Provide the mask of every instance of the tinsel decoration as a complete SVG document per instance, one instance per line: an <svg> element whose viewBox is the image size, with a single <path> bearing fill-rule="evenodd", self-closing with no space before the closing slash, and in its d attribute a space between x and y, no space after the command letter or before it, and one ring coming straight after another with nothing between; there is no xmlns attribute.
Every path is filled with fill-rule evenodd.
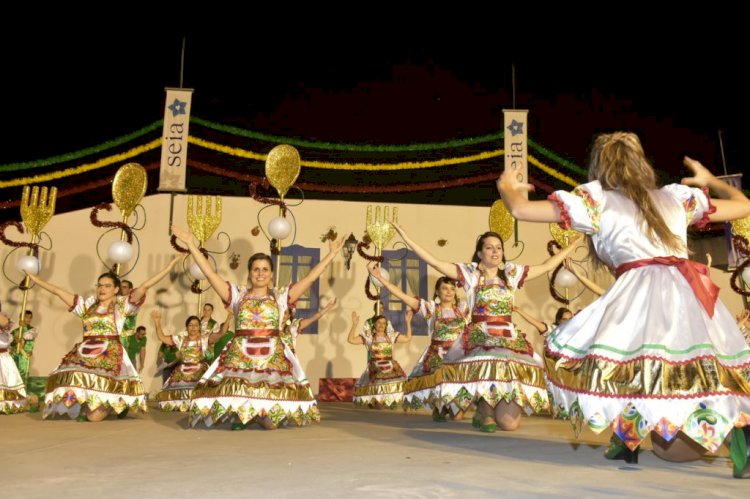
<svg viewBox="0 0 750 499"><path fill-rule="evenodd" d="M0 224L0 240L8 246L14 247L16 248L27 247L33 250L33 255L38 258L39 243L37 243L12 241L5 236L5 232L8 227L14 226L22 235L25 231L22 223L18 221L7 221L7 222Z"/></svg>
<svg viewBox="0 0 750 499"><path fill-rule="evenodd" d="M97 219L99 210L103 210L110 211L112 207L111 203L102 203L93 207L90 216L90 221L95 227L104 228L119 228L125 232L128 244L132 244L133 240L133 233L132 228L123 222L103 222Z"/></svg>

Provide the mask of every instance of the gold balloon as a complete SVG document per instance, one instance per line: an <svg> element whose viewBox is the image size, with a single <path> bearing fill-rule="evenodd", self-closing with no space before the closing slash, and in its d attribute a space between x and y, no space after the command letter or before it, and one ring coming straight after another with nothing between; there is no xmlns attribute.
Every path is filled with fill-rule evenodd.
<svg viewBox="0 0 750 499"><path fill-rule="evenodd" d="M376 205L375 213L375 217L372 216L372 206L368 206L366 217L366 230L368 235L379 251L382 251L382 249L395 234L395 229L392 224L398 224L398 207L393 207L393 217L391 221L388 220L388 206L384 207L384 215L381 219L381 207Z"/></svg>
<svg viewBox="0 0 750 499"><path fill-rule="evenodd" d="M267 157L265 167L265 175L269 182L277 191L283 200L288 190L295 182L300 172L300 156L298 151L293 146L283 144L275 147L270 151Z"/></svg>
<svg viewBox="0 0 750 499"><path fill-rule="evenodd" d="M222 215L222 198L219 196L197 196L189 195L188 200L187 215L188 225L192 233L201 244L208 240L221 223ZM211 198L214 200L214 209L212 210ZM206 201L204 211L204 198Z"/></svg>
<svg viewBox="0 0 750 499"><path fill-rule="evenodd" d="M47 186L40 188L37 185L32 188L25 186L22 192L22 197L20 209L23 223L29 233L33 236L38 236L54 214L55 208L57 191L56 187L52 187L49 191L49 197Z"/></svg>
<svg viewBox="0 0 750 499"><path fill-rule="evenodd" d="M114 202L121 211L123 215L123 219L127 219L144 196L147 188L147 172L139 163L128 163L119 168L115 176L112 187L112 193Z"/></svg>
<svg viewBox="0 0 750 499"><path fill-rule="evenodd" d="M561 227L559 223L550 223L549 226L549 230L551 235L555 241L559 244L561 248L566 248L570 243L579 233L575 230L571 229L566 230Z"/></svg>
<svg viewBox="0 0 750 499"><path fill-rule="evenodd" d="M510 238L514 230L515 220L508 210L502 200L496 200L491 207L489 218L489 224L490 230L500 235L503 242L507 242Z"/></svg>
<svg viewBox="0 0 750 499"><path fill-rule="evenodd" d="M731 225L733 234L740 236L750 243L750 216L744 218L731 221Z"/></svg>

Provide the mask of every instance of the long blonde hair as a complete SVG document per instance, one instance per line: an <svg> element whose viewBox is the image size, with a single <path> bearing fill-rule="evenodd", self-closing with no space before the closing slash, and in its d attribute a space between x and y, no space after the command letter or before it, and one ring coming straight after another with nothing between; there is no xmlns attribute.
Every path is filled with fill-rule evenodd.
<svg viewBox="0 0 750 499"><path fill-rule="evenodd" d="M591 148L588 167L589 181L598 180L604 190L617 190L633 202L636 206L646 224L646 234L650 241L656 245L660 244L671 251L677 252L685 250L685 245L681 239L671 231L658 211L648 192L657 188L655 172L646 157L639 139L634 133L617 132L609 134L602 134L596 137ZM591 239L589 238L589 248L592 254L596 254L593 250Z"/></svg>

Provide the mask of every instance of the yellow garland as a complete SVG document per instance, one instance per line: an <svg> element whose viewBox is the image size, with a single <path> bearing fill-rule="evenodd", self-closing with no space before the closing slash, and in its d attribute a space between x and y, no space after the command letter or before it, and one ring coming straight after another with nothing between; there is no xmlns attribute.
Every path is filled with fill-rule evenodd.
<svg viewBox="0 0 750 499"><path fill-rule="evenodd" d="M432 161L391 163L392 164L352 163L338 163L314 161L302 161L300 165L314 168L340 170L358 170L379 171L430 168L466 163L498 157L505 153L501 149L471 155ZM148 143L119 154L103 158L95 162L47 174L21 178L8 181L0 181L0 188L41 183L82 173L107 166L117 162L125 160L161 146L161 137ZM197 146L223 153L228 155L261 161L265 161L266 155L244 149L222 145L189 135L189 142ZM528 159L530 163L551 176L573 187L580 184L573 179L541 162L533 156L529 154Z"/></svg>
<svg viewBox="0 0 750 499"><path fill-rule="evenodd" d="M86 172L104 167L134 157L161 146L162 139L158 138L144 145L136 147L122 153L103 158L93 163L85 164L75 167L46 174L14 179L7 181L0 181L0 188L42 183Z"/></svg>
<svg viewBox="0 0 750 499"><path fill-rule="evenodd" d="M367 170L374 171L395 170L428 168L466 163L500 156L504 154L504 150L495 150L468 156L433 161L415 162L405 162L389 164L353 163L338 163L314 161L301 161L299 165L314 168L340 170ZM222 145L189 135L189 142L201 147L234 156L265 161L266 155L243 149Z"/></svg>
<svg viewBox="0 0 750 499"><path fill-rule="evenodd" d="M579 183L570 177L542 163L533 156L528 154L528 160L529 162L549 175L554 177L563 182L574 187L578 187Z"/></svg>

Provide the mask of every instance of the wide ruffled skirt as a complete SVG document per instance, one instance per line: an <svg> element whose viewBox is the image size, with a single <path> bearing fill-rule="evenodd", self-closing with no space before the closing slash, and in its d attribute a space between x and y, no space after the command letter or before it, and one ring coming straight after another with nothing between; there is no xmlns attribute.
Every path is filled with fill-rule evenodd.
<svg viewBox="0 0 750 499"><path fill-rule="evenodd" d="M750 424L750 350L727 308L718 300L713 318L709 317L685 279L675 268L655 265L628 271L621 276L605 294L569 321L550 333L545 343L545 359L556 416L570 419L577 432L584 424L597 433L609 428L633 450L653 431L669 442L680 430L710 452L715 452L733 427Z"/></svg>
<svg viewBox="0 0 750 499"><path fill-rule="evenodd" d="M81 406L85 403L91 411L103 407L111 409L118 414L127 409L147 412L146 397L143 385L139 376L123 348L118 337L86 338L75 346L63 359L61 363L48 377L45 397L44 418L54 415L66 415L74 419L80 414Z"/></svg>
<svg viewBox="0 0 750 499"><path fill-rule="evenodd" d="M160 408L165 411L170 411L189 412L192 392L209 366L204 362L195 364L181 364L177 365L165 383L162 389L156 396L156 400Z"/></svg>
<svg viewBox="0 0 750 499"><path fill-rule="evenodd" d="M528 414L541 414L550 412L550 406L542 360L533 350L524 335L511 324L509 330L515 332L506 337L489 334L487 325L481 322L468 324L466 329L447 354L441 367L436 371L436 375L433 407L455 413L469 409L474 404L483 400L493 408L500 402L515 403Z"/></svg>
<svg viewBox="0 0 750 499"><path fill-rule="evenodd" d="M406 375L399 363L391 359L371 360L367 369L361 376L354 388L353 401L356 405L367 406L378 404L394 409L402 402L404 393L404 384L406 380Z"/></svg>
<svg viewBox="0 0 750 499"><path fill-rule="evenodd" d="M10 354L3 351L0 355L0 414L14 414L28 410L28 402L24 384L20 374Z"/></svg>
<svg viewBox="0 0 750 499"><path fill-rule="evenodd" d="M236 420L245 424L257 417L268 417L276 427L291 423L301 426L320 420L320 413L310 385L293 351L277 337L256 338L248 336L236 335L206 372L193 391L190 406L190 419L192 426L202 421L208 426L230 420Z"/></svg>

